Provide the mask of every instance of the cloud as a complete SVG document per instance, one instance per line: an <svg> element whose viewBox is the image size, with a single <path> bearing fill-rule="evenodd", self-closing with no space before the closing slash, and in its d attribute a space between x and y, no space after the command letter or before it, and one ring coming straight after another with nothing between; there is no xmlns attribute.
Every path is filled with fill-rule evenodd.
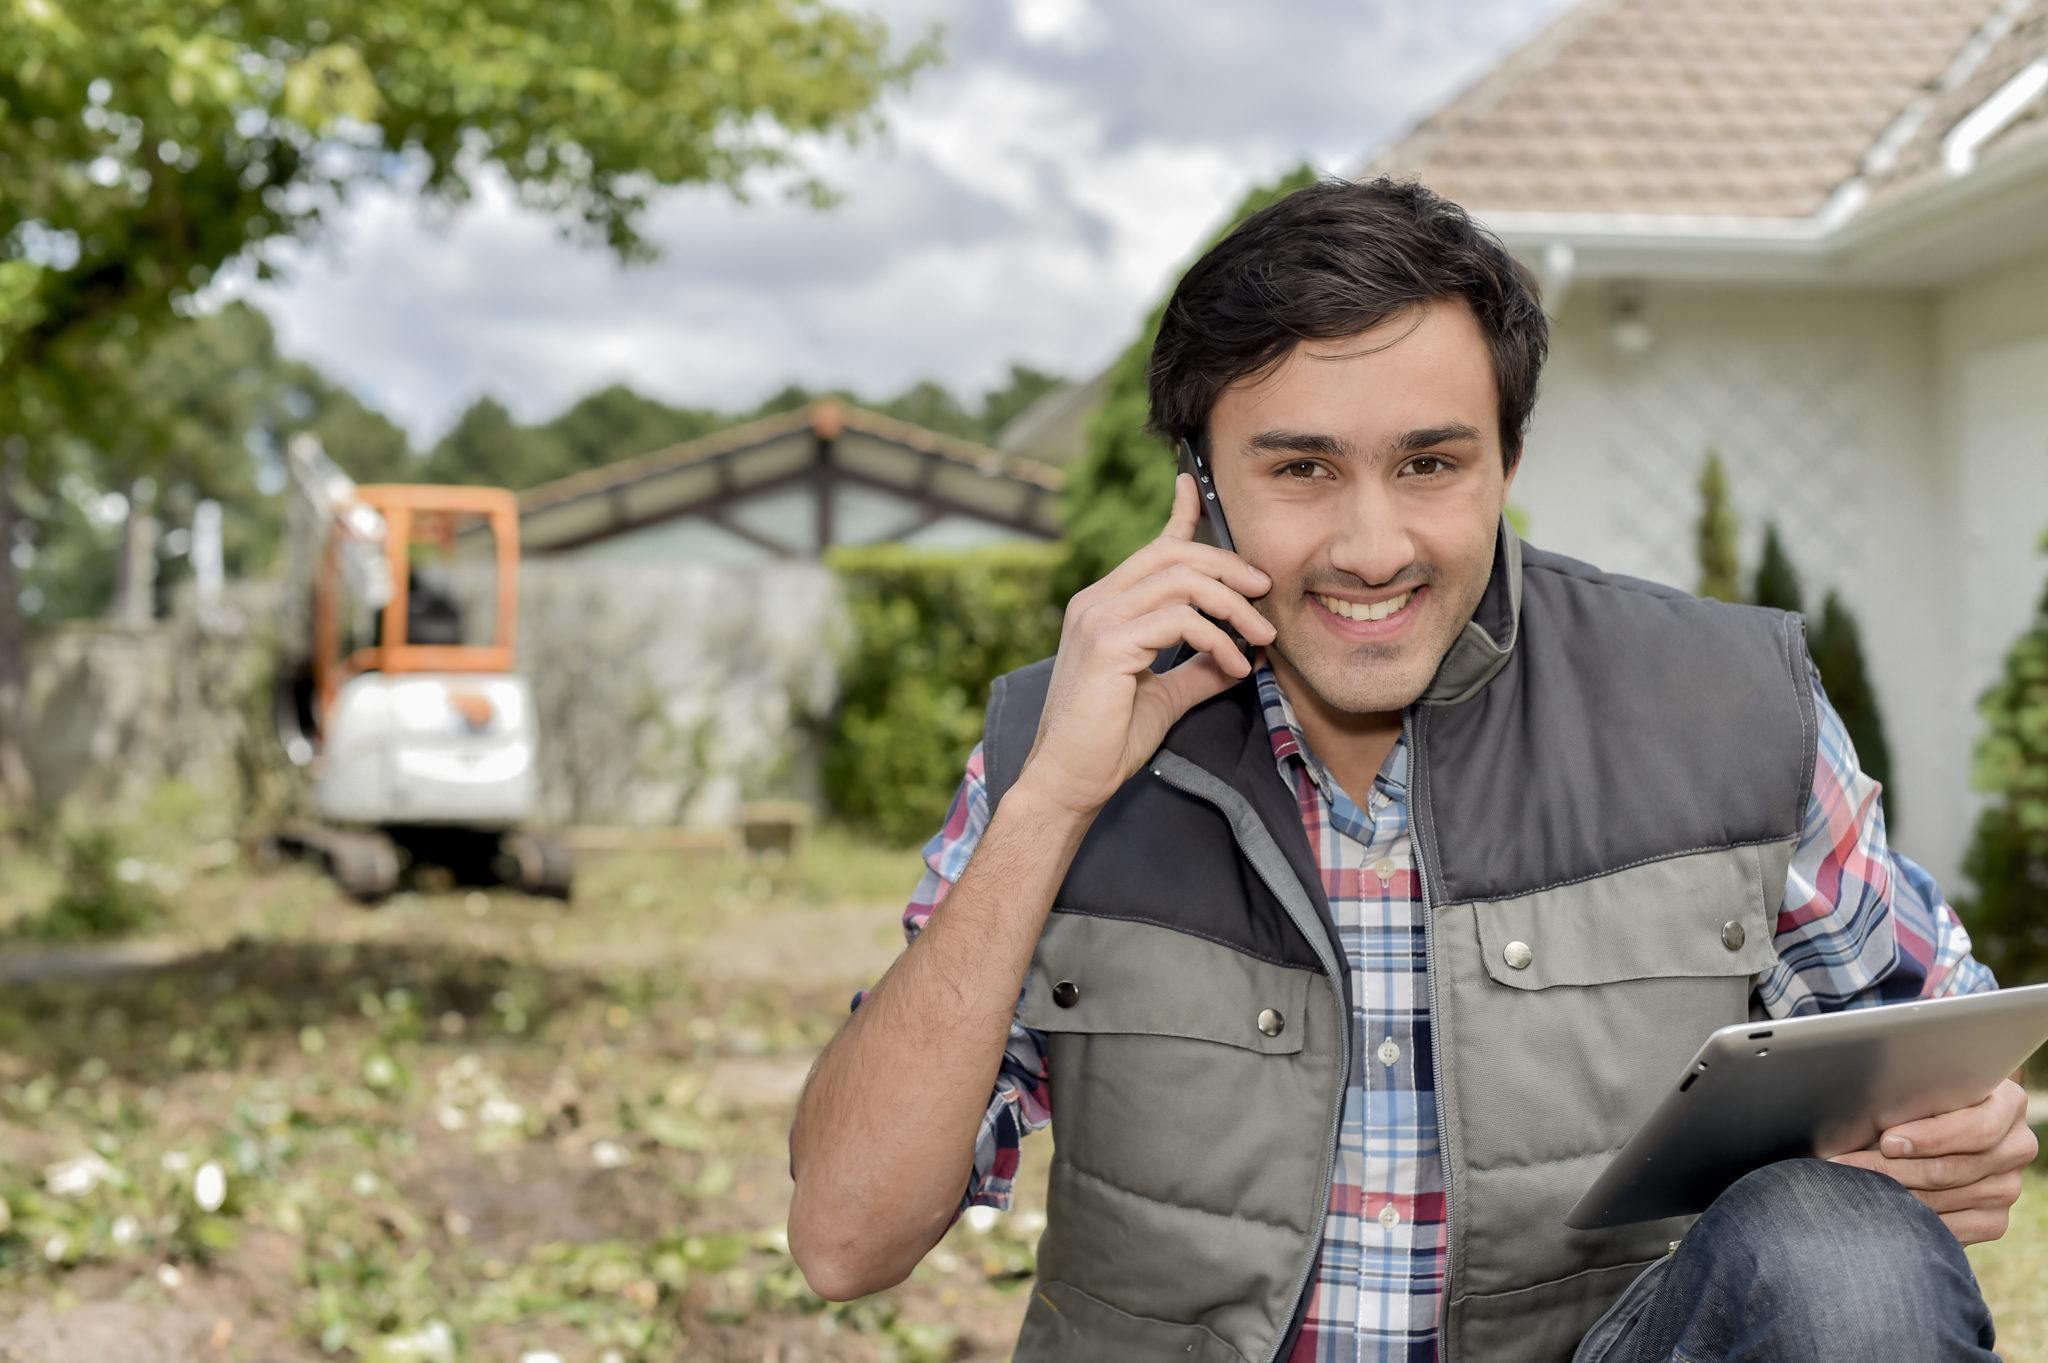
<svg viewBox="0 0 2048 1363"><path fill-rule="evenodd" d="M943 0L889 0L874 7L906 41L934 18L946 22L949 60L885 103L890 133L854 148L806 143L808 158L846 197L828 213L783 200L771 187L751 206L702 188L657 199L646 227L664 254L655 264L623 268L600 251L564 243L551 225L520 210L504 182L486 177L474 202L439 228L398 191L366 192L341 213L321 245L288 253L281 284L230 283L272 313L286 349L315 361L429 442L478 394L493 393L525 419L542 419L589 389L618 379L674 401L739 408L792 380L885 395L929 375L968 395L999 381L1012 359L1080 376L1111 359L1194 246L1243 191L1308 155L1326 169L1344 166L1488 63L1504 41L1558 10L1562 0L1474 0L1452 7L1412 0L1368 6L1313 0L1255 10L1154 0L1017 0L1008 7Z"/></svg>
<svg viewBox="0 0 2048 1363"><path fill-rule="evenodd" d="M1012 23L1018 36L1029 46L1072 52L1084 52L1100 44L1106 34L1106 23L1089 0L1011 0Z"/></svg>

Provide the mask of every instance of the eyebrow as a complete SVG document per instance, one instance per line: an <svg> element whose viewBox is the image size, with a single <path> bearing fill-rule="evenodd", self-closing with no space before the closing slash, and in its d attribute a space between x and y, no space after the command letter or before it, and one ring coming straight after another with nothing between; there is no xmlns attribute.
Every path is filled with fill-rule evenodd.
<svg viewBox="0 0 2048 1363"><path fill-rule="evenodd" d="M1290 452L1339 459L1354 459L1358 457L1357 447L1343 437L1322 433L1275 429L1256 433L1247 440L1244 451L1249 457L1264 453ZM1466 423L1452 422L1404 432L1385 447L1383 457L1396 457L1451 443L1473 443L1483 439L1481 431Z"/></svg>

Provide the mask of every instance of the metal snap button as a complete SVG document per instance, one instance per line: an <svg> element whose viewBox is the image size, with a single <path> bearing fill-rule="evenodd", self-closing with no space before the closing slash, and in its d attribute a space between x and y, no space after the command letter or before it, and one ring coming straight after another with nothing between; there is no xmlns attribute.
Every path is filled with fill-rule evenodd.
<svg viewBox="0 0 2048 1363"><path fill-rule="evenodd" d="M1267 1007L1259 1013L1256 1020L1256 1025L1259 1031L1270 1038L1279 1035L1284 1028L1284 1017L1276 1010Z"/></svg>
<svg viewBox="0 0 2048 1363"><path fill-rule="evenodd" d="M1743 926L1739 921L1731 920L1723 924L1720 933L1722 944L1730 951L1738 950L1744 945L1746 934Z"/></svg>
<svg viewBox="0 0 2048 1363"><path fill-rule="evenodd" d="M1069 980L1064 980L1056 983L1053 988L1052 995L1055 1004L1063 1008L1071 1008L1077 1003L1079 995L1078 985Z"/></svg>
<svg viewBox="0 0 2048 1363"><path fill-rule="evenodd" d="M1507 943L1503 953L1506 964L1511 968L1518 970L1527 968L1533 960L1533 952L1527 943L1517 940Z"/></svg>

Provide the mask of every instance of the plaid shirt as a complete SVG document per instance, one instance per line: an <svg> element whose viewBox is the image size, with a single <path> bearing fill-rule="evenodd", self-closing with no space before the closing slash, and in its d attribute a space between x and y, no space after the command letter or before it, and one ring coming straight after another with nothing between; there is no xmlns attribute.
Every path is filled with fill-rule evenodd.
<svg viewBox="0 0 2048 1363"><path fill-rule="evenodd" d="M1360 807L1311 753L1272 671L1262 665L1255 674L1279 772L1294 791L1351 974L1354 1039L1361 1082L1348 1090L1330 1197L1306 1318L1289 1363L1334 1363L1338 1360L1434 1360L1446 1248L1420 886L1410 851L1406 740L1396 742ZM1754 983L1756 1001L1777 1017L1994 989L1992 974L1971 956L1968 935L1926 871L1888 847L1878 784L1860 770L1846 730L1813 673L1819 742L1804 826L1791 862L1773 937L1778 961ZM973 1170L961 1206L1009 1207L1021 1138L1050 1121L1046 1037L1015 1021L976 1146ZM944 826L924 847L926 870L902 917L906 938L913 940L963 871L989 818L981 748L976 745Z"/></svg>

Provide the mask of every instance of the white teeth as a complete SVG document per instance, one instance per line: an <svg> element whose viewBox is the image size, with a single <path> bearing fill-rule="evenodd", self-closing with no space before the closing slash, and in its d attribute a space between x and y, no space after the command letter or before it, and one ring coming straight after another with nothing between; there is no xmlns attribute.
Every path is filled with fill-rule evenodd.
<svg viewBox="0 0 2048 1363"><path fill-rule="evenodd" d="M1397 597L1373 604L1358 604L1319 594L1315 597L1326 609L1344 618L1362 621L1374 621L1386 619L1404 608L1412 597L1412 590Z"/></svg>

